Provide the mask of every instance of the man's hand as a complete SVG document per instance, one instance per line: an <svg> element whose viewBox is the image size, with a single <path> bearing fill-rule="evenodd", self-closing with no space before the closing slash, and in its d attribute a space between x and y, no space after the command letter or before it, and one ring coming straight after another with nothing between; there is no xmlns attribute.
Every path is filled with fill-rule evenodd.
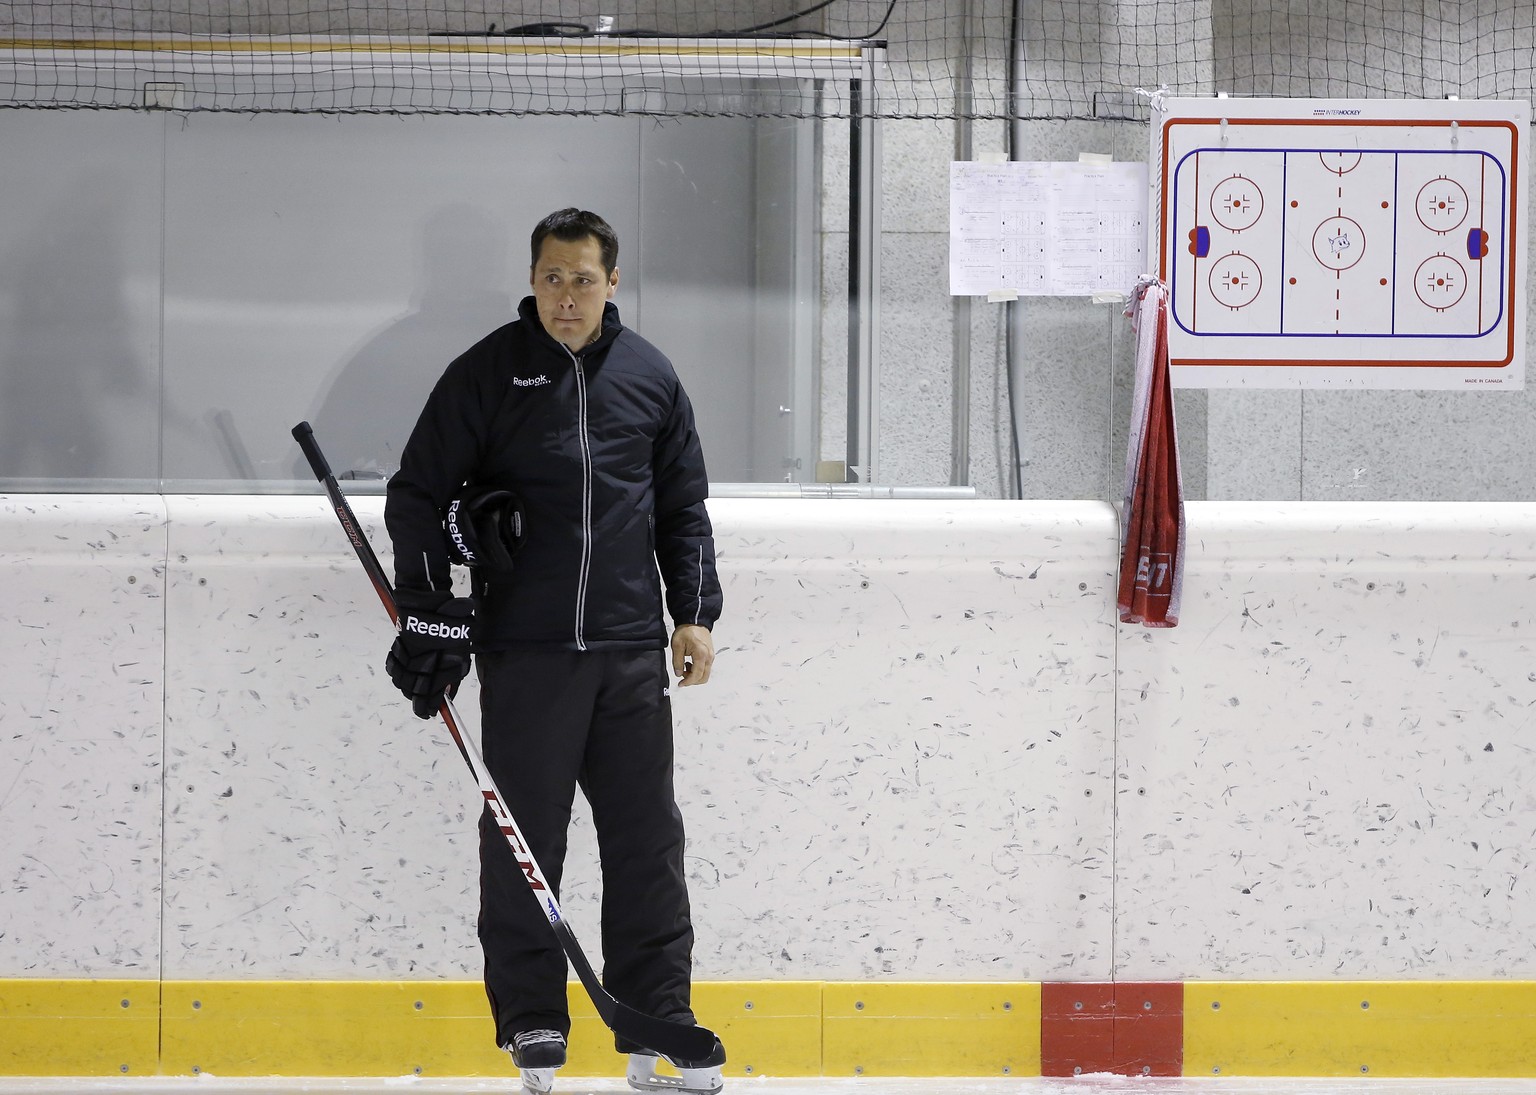
<svg viewBox="0 0 1536 1095"><path fill-rule="evenodd" d="M452 697L471 666L471 638L474 602L467 598L455 598L451 592L425 592L400 589L395 592L399 632L386 658L386 670L394 684L410 700L417 718L429 719L435 716L445 694Z"/></svg>
<svg viewBox="0 0 1536 1095"><path fill-rule="evenodd" d="M687 686L708 683L714 657L712 637L710 630L700 625L682 625L675 629L671 640L672 668L675 675L679 677L679 686Z"/></svg>

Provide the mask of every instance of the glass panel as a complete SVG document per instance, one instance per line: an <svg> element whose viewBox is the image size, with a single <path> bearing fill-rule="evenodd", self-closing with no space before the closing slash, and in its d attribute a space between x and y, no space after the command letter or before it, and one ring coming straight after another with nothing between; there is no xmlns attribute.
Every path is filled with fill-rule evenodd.
<svg viewBox="0 0 1536 1095"><path fill-rule="evenodd" d="M6 196L0 220L0 490L152 490L158 477L160 167L164 122L159 115L0 111L0 192Z"/></svg>
<svg viewBox="0 0 1536 1095"><path fill-rule="evenodd" d="M372 480L387 477L433 383L453 358L509 318L527 290L528 234L540 216L569 203L602 211L624 239L636 237L638 217L632 166L637 158L637 125L625 119L450 117L435 118L195 115L171 136L167 170L166 354L167 414L165 476L174 489L188 489L208 480L313 482L288 432L294 422L309 419L337 474ZM603 170L572 170L588 149L602 149ZM617 304L632 315L637 301L622 285Z"/></svg>
<svg viewBox="0 0 1536 1095"><path fill-rule="evenodd" d="M809 431L797 438L795 415L811 415L815 407L800 400L798 378L810 368L810 266L803 257L814 243L807 207L811 201L810 122L781 119L699 118L641 130L641 237L636 248L643 318L639 330L673 360L694 404L711 478L719 482L795 481L809 466Z"/></svg>
<svg viewBox="0 0 1536 1095"><path fill-rule="evenodd" d="M376 489L390 473L431 386L454 357L511 317L527 286L528 235L539 217L566 204L598 210L622 238L618 304L624 319L673 358L697 407L714 479L781 481L813 465L814 193L814 120L700 118L660 123L637 117L186 115L13 111L0 115L9 154L0 165L9 214L0 214L5 324L0 336L0 477L11 490L311 491L314 480L288 434L294 422L310 420L337 474Z"/></svg>

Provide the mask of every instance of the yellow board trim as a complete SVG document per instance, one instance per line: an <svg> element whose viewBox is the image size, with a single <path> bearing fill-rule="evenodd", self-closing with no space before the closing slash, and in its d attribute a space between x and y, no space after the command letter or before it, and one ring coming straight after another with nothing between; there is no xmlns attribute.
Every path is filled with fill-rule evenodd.
<svg viewBox="0 0 1536 1095"><path fill-rule="evenodd" d="M728 1053L726 1075L741 1077L776 1076L817 1076L822 1074L823 982L773 982L705 983L693 986L693 1006L699 1022L717 1032ZM607 1074L603 1069L589 1075Z"/></svg>
<svg viewBox="0 0 1536 1095"><path fill-rule="evenodd" d="M487 1075L506 1071L506 1056L496 1054L483 989L472 982L251 982L167 982L164 987L163 1072L174 1075L291 1075L326 1076Z"/></svg>
<svg viewBox="0 0 1536 1095"><path fill-rule="evenodd" d="M483 990L478 982L319 982L0 979L0 1075L63 1076L155 1075L296 1076L511 1076L511 1062L496 1048ZM1536 982L1197 982L1184 986L1184 1074L1190 1076L1536 1077ZM1033 982L989 983L701 982L694 986L694 1005L701 1022L720 1033L729 1053L727 1076L1037 1076L1040 1068L1040 984ZM618 1076L623 1066L584 993L573 983L569 993L573 1022L569 1076Z"/></svg>
<svg viewBox="0 0 1536 1095"><path fill-rule="evenodd" d="M162 1069L168 1074L243 1076L507 1076L513 1071L506 1053L498 1050L483 987L477 982L166 982ZM770 982L766 983L701 983L694 986L694 1008L700 1022L719 1033L730 1053L727 1075L820 1075L821 983ZM575 1076L619 1075L624 1067L609 1033L579 985L572 984L568 993L572 1022L567 1074Z"/></svg>
<svg viewBox="0 0 1536 1095"><path fill-rule="evenodd" d="M823 1074L829 1076L1038 1076L1040 1071L1041 993L1039 983L912 983L826 984L823 991Z"/></svg>
<svg viewBox="0 0 1536 1095"><path fill-rule="evenodd" d="M161 984L157 981L0 979L0 1075L154 1075L159 1067L160 1003Z"/></svg>
<svg viewBox="0 0 1536 1095"><path fill-rule="evenodd" d="M1536 1075L1536 982L1205 982L1185 984L1184 1073L1189 1076L1519 1077Z"/></svg>

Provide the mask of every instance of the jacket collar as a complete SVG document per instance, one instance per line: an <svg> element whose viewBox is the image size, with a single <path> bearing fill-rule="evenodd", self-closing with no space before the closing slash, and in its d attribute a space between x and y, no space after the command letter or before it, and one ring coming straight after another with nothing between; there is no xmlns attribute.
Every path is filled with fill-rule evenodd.
<svg viewBox="0 0 1536 1095"><path fill-rule="evenodd" d="M611 301L606 301L598 339L582 349L577 356L583 356L597 350L606 348L624 329L616 305ZM538 316L535 296L530 295L523 298L518 307L519 318L528 324L534 338L554 350L565 352L566 348L546 332Z"/></svg>

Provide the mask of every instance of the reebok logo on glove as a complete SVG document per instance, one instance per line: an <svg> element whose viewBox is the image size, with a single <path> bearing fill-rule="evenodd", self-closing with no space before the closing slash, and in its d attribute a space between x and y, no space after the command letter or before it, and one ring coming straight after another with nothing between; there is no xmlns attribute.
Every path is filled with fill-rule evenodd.
<svg viewBox="0 0 1536 1095"><path fill-rule="evenodd" d="M471 647L474 604L469 598L456 598L448 591L396 590L397 635L386 659L386 669L393 683L412 703L414 714L423 719L434 717L445 695L452 697L471 666Z"/></svg>
<svg viewBox="0 0 1536 1095"><path fill-rule="evenodd" d="M438 620L424 620L413 615L402 615L396 629L404 633L453 640L468 641L470 637L470 624L466 622L457 624L451 624Z"/></svg>
<svg viewBox="0 0 1536 1095"><path fill-rule="evenodd" d="M474 551L470 548L465 535L459 524L459 510L460 502L456 499L449 508L445 524L446 529L455 547L459 551L462 561L469 566L476 566L479 561Z"/></svg>

